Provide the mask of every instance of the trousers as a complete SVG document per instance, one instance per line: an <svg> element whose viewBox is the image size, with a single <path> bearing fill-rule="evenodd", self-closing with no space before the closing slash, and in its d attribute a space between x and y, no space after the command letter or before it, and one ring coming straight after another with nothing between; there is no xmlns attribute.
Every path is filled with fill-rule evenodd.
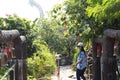
<svg viewBox="0 0 120 80"><path fill-rule="evenodd" d="M84 73L86 69L86 68L81 69L83 70L78 69L76 70L76 74L77 80L81 80L82 77L83 80L87 80L86 79L84 75Z"/></svg>

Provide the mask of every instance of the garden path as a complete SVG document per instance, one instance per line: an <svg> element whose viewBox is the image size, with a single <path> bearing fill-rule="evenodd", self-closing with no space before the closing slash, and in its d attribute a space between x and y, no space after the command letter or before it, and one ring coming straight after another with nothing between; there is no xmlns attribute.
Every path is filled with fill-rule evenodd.
<svg viewBox="0 0 120 80"><path fill-rule="evenodd" d="M72 80L76 80L75 73L76 72L71 70L71 66L67 65L69 66L60 66L60 78L58 79L57 75L56 74L52 75L52 80Z"/></svg>

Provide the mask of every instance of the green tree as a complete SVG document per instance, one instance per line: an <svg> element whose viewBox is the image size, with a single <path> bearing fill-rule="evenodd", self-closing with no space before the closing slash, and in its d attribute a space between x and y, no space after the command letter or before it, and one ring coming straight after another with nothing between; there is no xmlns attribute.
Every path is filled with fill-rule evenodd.
<svg viewBox="0 0 120 80"><path fill-rule="evenodd" d="M75 46L73 46L75 42L74 37L73 35L72 37L74 38L70 40L68 37L71 37L69 36L65 36L66 33L65 32L64 27L61 26L63 25L58 23L60 22L52 17L52 19L51 20L45 19L40 19L38 22L38 26L40 29L39 35L40 34L42 35L40 35L42 40L43 40L47 43L49 48L51 52L56 52L57 54L61 54L65 56L72 56L72 54L74 51L73 47Z"/></svg>
<svg viewBox="0 0 120 80"><path fill-rule="evenodd" d="M89 5L87 8L87 13L89 17L91 17L95 18L95 21L98 22L99 25L102 25L100 29L103 29L104 30L109 28L114 29L120 29L120 25L119 27L120 23L119 24L120 19L120 13L119 15L120 11L120 1L118 0L113 0L115 1L111 0L107 1L109 0L87 0L87 1Z"/></svg>
<svg viewBox="0 0 120 80"><path fill-rule="evenodd" d="M86 13L86 9L88 5L86 1L87 0L67 0L62 4L56 5L51 12L52 18L57 19L55 20L60 22L57 22L67 29L67 35L74 35L76 39L79 35L81 36L81 40L85 42L85 43L89 43L90 39L91 40L93 33L92 29L93 30L94 28L92 27L96 25L94 24L93 26L93 23L97 23L94 20L94 18L89 18L87 14ZM77 43L77 38L76 41Z"/></svg>
<svg viewBox="0 0 120 80"><path fill-rule="evenodd" d="M91 42L92 38L95 37L102 37L103 33L104 30L109 28L116 29L120 29L119 22L120 19L118 18L120 17L119 13L120 7L119 8L120 1L118 0L108 0L110 1L106 0L67 0L62 4L58 5L53 8L52 13L53 18L55 18L57 20L59 17L59 23L65 23L67 28L69 29L69 33L71 34L75 34L77 37L80 33L81 34L81 38L85 43L89 42L87 43Z"/></svg>

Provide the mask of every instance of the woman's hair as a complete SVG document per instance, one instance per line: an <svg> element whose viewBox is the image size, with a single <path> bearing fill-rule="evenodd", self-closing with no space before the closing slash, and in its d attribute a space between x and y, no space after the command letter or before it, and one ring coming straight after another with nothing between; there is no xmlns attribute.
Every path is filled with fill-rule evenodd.
<svg viewBox="0 0 120 80"><path fill-rule="evenodd" d="M85 52L84 48L82 47L81 46L81 51L84 51Z"/></svg>
<svg viewBox="0 0 120 80"><path fill-rule="evenodd" d="M81 51L83 51L85 55L86 56L87 56L83 46L81 47Z"/></svg>

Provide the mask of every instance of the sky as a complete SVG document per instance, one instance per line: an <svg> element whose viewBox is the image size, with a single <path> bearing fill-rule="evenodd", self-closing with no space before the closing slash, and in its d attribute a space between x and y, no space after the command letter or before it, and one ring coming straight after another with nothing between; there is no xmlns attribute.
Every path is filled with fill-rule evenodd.
<svg viewBox="0 0 120 80"><path fill-rule="evenodd" d="M39 10L42 10L44 14L51 9L52 9L53 6L57 3L63 2L63 0L0 0L0 17L6 17L6 15L11 15L15 14L22 18L27 18L25 19L33 20L38 17L40 17L40 13ZM35 6L32 4L30 4L31 1L35 1L32 3L39 5L40 8L39 9ZM42 15L42 12L41 13Z"/></svg>

